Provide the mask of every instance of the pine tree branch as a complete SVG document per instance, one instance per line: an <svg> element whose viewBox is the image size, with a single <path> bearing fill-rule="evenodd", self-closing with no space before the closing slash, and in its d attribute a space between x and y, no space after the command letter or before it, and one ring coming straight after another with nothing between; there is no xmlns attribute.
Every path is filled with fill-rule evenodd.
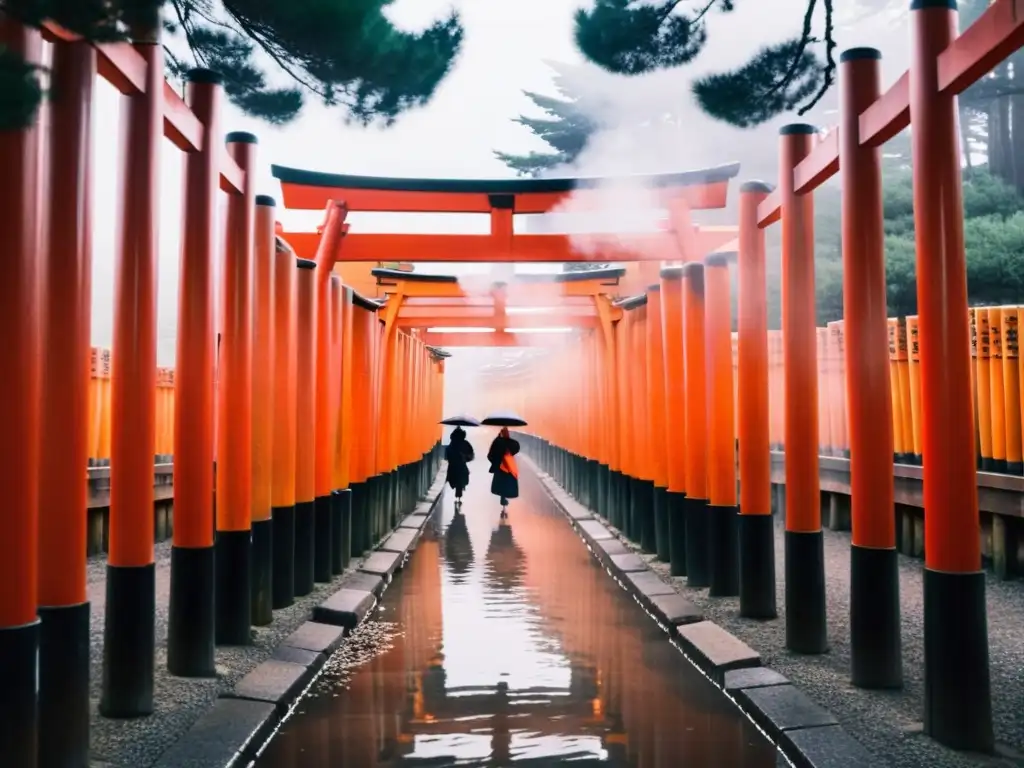
<svg viewBox="0 0 1024 768"><path fill-rule="evenodd" d="M807 48L811 43L816 41L812 35L812 22L817 0L808 0L808 5L804 17L800 43L788 69L784 75L768 90L767 94L773 94L786 87L796 74Z"/></svg>
<svg viewBox="0 0 1024 768"><path fill-rule="evenodd" d="M833 85L836 71L836 63L834 57L834 51L836 44L834 37L833 10L833 0L823 0L825 9L825 19L826 27L825 31L826 63L823 82L819 90L810 101L798 110L798 115L804 115L816 105Z"/></svg>

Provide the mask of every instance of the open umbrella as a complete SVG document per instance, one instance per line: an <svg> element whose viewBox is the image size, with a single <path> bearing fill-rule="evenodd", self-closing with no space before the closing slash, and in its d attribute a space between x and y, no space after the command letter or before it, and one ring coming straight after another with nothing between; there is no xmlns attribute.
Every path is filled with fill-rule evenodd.
<svg viewBox="0 0 1024 768"><path fill-rule="evenodd" d="M488 426L511 427L520 427L527 426L527 422L512 411L495 411L486 417L480 424Z"/></svg>
<svg viewBox="0 0 1024 768"><path fill-rule="evenodd" d="M440 424L451 426L468 427L476 427L480 426L480 422L472 417L464 414L453 416L442 420Z"/></svg>

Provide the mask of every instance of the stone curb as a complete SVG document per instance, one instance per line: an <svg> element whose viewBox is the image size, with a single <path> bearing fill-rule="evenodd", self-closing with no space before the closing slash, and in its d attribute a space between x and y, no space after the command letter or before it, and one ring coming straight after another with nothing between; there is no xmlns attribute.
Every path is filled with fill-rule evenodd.
<svg viewBox="0 0 1024 768"><path fill-rule="evenodd" d="M161 757L154 768L232 768L247 765L258 755L295 704L312 685L327 660L345 641L345 637L373 611L395 572L403 567L411 550L415 548L423 527L443 496L445 467L444 462L432 485L413 510L391 534L385 537L358 569L341 577L337 591L313 608L312 616L276 648L271 657L247 673L232 690L223 693Z"/></svg>
<svg viewBox="0 0 1024 768"><path fill-rule="evenodd" d="M519 459L534 471L544 489L587 545L593 555L626 592L631 595L659 625L682 654L737 705L777 747L779 765L792 765L798 768L857 768L881 765L880 761L849 734L832 714L817 704L782 675L762 665L760 655L741 640L713 622L705 620L700 610L655 573L592 513L569 494L527 456Z"/></svg>

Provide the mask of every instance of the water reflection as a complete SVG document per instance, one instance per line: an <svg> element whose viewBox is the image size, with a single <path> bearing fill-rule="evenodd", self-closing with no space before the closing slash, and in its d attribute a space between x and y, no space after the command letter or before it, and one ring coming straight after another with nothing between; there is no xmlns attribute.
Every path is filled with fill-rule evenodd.
<svg viewBox="0 0 1024 768"><path fill-rule="evenodd" d="M483 482L468 488L463 514L457 514L447 498L404 571L387 592L376 619L399 622L402 631L391 646L354 673L348 689L314 696L305 701L256 763L261 768L292 766L476 766L573 764L654 768L687 766L774 767L775 750L707 681L688 667L640 609L599 568L532 477L523 472L522 497L512 503L509 520L500 520ZM487 553L481 562L473 551Z"/></svg>

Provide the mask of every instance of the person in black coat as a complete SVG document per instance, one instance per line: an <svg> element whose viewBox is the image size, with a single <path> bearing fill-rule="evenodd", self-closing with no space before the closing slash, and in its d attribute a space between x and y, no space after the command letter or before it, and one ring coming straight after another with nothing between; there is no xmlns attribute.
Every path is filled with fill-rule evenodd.
<svg viewBox="0 0 1024 768"><path fill-rule="evenodd" d="M518 471L514 456L520 451L520 443L509 436L508 428L502 428L499 434L492 443L487 455L490 466L489 470L493 475L491 486L491 493L500 497L502 509L502 517L507 516L507 509L509 499L518 497Z"/></svg>
<svg viewBox="0 0 1024 768"><path fill-rule="evenodd" d="M472 446L466 439L466 432L457 426L451 435L449 444L446 448L445 457L447 464L446 482L455 490L456 503L461 505L461 500L464 489L468 484L470 475L468 463L473 461L475 457Z"/></svg>

